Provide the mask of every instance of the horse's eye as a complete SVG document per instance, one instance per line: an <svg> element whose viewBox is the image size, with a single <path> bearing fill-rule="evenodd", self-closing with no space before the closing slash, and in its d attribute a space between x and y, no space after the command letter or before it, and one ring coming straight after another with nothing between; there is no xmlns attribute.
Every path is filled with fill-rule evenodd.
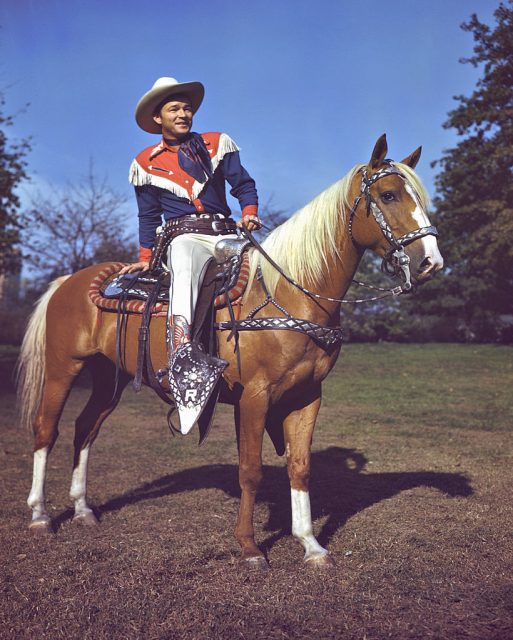
<svg viewBox="0 0 513 640"><path fill-rule="evenodd" d="M391 192L385 192L380 195L380 196L382 200L386 203L392 202L395 198L394 194Z"/></svg>

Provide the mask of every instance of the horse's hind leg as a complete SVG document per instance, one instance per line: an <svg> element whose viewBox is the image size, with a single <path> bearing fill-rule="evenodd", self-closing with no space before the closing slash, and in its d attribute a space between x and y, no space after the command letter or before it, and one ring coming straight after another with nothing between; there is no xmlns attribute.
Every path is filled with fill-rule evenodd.
<svg viewBox="0 0 513 640"><path fill-rule="evenodd" d="M301 543L305 550L304 561L310 565L325 566L331 566L333 562L327 551L318 542L313 533L309 492L309 486L311 447L313 432L321 401L321 390L318 384L307 398L303 399L301 407L294 410L284 419L284 426L288 473L291 487L292 533Z"/></svg>
<svg viewBox="0 0 513 640"><path fill-rule="evenodd" d="M121 371L117 386L115 380L115 368L112 362L103 356L95 356L88 364L91 373L93 384L92 393L85 407L75 423L74 456L72 479L70 491L70 496L74 503L75 514L73 520L86 525L94 525L98 524L96 517L87 503L87 472L90 449L99 432L101 425L118 404L122 393L130 378Z"/></svg>
<svg viewBox="0 0 513 640"><path fill-rule="evenodd" d="M45 484L47 460L58 436L58 423L65 403L73 383L83 366L81 361L71 360L65 364L61 363L48 368L46 370L43 394L33 427L34 435L34 455L32 487L27 502L32 511L32 520L29 528L36 534L51 532L51 521L46 509Z"/></svg>

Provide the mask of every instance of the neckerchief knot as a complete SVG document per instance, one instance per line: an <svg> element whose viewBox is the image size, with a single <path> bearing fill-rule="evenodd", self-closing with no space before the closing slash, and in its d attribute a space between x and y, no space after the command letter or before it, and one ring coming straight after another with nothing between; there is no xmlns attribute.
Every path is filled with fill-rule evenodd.
<svg viewBox="0 0 513 640"><path fill-rule="evenodd" d="M179 164L182 169L197 181L204 184L213 174L213 169L211 159L208 150L202 137L196 133L191 133L187 140L180 144L178 155Z"/></svg>

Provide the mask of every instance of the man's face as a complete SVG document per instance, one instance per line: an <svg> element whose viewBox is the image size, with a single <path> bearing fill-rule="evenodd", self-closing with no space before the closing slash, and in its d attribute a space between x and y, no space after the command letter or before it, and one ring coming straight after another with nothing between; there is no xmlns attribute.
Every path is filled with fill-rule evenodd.
<svg viewBox="0 0 513 640"><path fill-rule="evenodd" d="M177 96L162 106L158 115L153 116L154 121L162 127L162 133L164 138L175 140L180 140L187 136L192 126L193 114L191 105L186 96Z"/></svg>

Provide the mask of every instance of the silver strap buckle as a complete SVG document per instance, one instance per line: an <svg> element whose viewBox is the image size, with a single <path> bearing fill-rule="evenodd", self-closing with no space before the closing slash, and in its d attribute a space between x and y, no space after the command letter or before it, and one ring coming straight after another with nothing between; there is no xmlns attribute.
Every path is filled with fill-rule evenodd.
<svg viewBox="0 0 513 640"><path fill-rule="evenodd" d="M226 224L224 219L222 220L218 220L214 219L212 222L212 228L215 232L220 233L226 230Z"/></svg>

